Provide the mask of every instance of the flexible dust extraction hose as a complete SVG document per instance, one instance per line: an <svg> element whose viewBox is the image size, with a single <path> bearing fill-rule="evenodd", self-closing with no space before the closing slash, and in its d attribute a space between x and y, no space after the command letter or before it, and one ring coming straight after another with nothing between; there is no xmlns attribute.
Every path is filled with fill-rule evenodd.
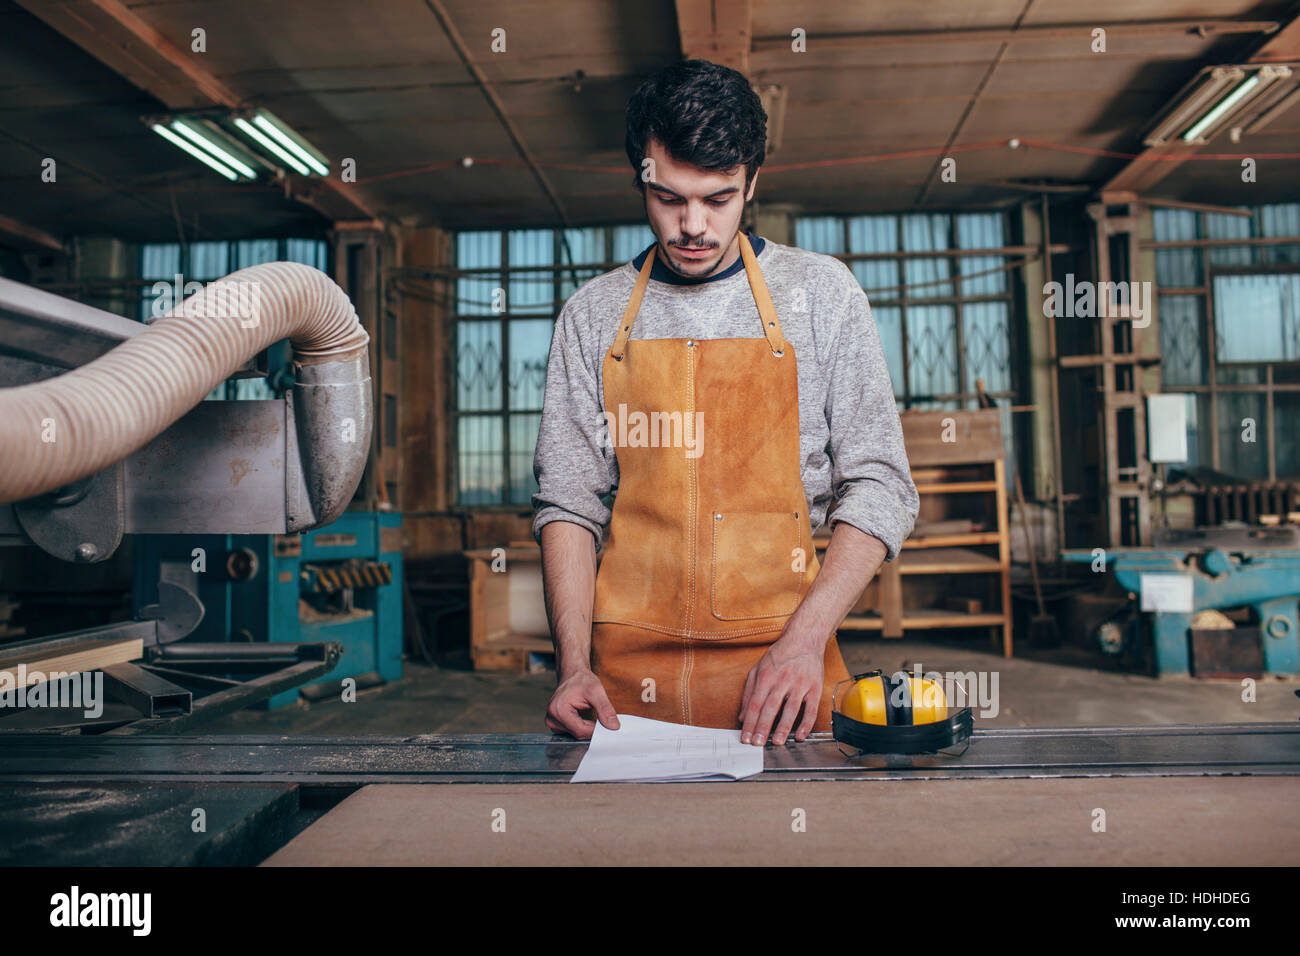
<svg viewBox="0 0 1300 956"><path fill-rule="evenodd" d="M0 390L0 504L19 501L56 489L108 467L143 447L204 399L213 389L270 344L288 338L292 343L295 361L304 366L359 362L368 387L368 338L346 293L323 272L299 263L277 262L249 267L211 283L134 336L97 359L51 379Z"/></svg>

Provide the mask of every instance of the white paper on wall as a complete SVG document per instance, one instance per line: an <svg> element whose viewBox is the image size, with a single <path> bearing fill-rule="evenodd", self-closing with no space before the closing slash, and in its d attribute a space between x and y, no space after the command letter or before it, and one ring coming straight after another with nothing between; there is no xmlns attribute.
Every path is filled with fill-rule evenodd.
<svg viewBox="0 0 1300 956"><path fill-rule="evenodd" d="M1160 395L1151 393L1147 398L1148 459L1153 463L1179 463L1188 461L1187 426L1187 396L1176 394Z"/></svg>

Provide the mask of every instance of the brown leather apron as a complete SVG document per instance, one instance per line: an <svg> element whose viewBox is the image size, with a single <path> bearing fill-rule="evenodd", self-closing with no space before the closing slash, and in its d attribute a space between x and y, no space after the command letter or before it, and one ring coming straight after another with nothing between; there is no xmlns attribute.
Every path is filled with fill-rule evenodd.
<svg viewBox="0 0 1300 956"><path fill-rule="evenodd" d="M596 580L591 663L617 712L700 726L738 728L741 697L748 673L778 636L819 572L800 469L798 381L795 350L782 336L780 324L748 238L740 233L740 249L765 336L753 338L628 340L659 248L645 258L615 341L603 360L604 402L620 473L606 545ZM832 686L848 676L834 636L825 647L824 689L814 729L830 730Z"/></svg>

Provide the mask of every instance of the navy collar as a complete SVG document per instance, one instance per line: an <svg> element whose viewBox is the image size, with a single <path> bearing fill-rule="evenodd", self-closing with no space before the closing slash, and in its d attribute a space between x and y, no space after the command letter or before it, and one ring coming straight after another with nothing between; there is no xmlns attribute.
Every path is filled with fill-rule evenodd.
<svg viewBox="0 0 1300 956"><path fill-rule="evenodd" d="M724 279L744 270L744 256L738 256L737 260L723 272L700 278L690 278L681 276L669 268L657 257L654 263L650 275L651 279L673 285L697 285ZM763 248L766 242L751 231L746 233L756 258ZM638 255L632 262L633 268L639 271L644 264L645 258L656 248L657 242Z"/></svg>

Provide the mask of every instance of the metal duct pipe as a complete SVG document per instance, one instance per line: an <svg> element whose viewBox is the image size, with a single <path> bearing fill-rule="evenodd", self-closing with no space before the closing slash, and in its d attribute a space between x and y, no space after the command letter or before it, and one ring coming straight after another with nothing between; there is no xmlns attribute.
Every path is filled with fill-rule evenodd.
<svg viewBox="0 0 1300 956"><path fill-rule="evenodd" d="M213 282L136 335L95 360L49 380L0 390L0 504L28 499L87 477L133 454L193 408L219 384L273 342L290 338L299 372L293 396L298 443L288 450L297 454L305 481L296 501L289 501L289 531L331 522L344 509L362 475L369 451L373 401L369 377L368 338L346 293L323 272L298 263L278 262L249 267Z"/></svg>

